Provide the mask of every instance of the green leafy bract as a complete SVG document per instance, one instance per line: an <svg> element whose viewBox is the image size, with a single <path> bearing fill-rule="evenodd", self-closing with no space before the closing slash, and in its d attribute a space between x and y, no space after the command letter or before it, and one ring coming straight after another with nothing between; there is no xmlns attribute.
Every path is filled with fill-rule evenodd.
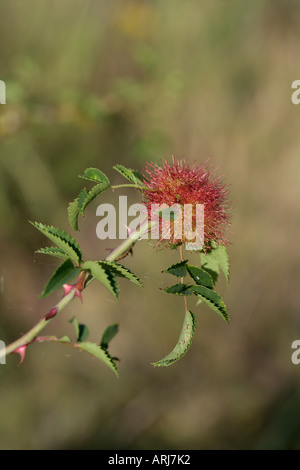
<svg viewBox="0 0 300 470"><path fill-rule="evenodd" d="M217 246L215 243L212 243L212 249L206 253L200 253L201 266L210 274L213 279L215 284L221 268L225 276L227 284L229 280L229 258L227 252L226 247L222 245Z"/></svg>
<svg viewBox="0 0 300 470"><path fill-rule="evenodd" d="M46 297L72 279L80 273L80 268L75 268L71 260L68 259L62 263L54 273L48 281L43 291L40 295L40 297Z"/></svg>
<svg viewBox="0 0 300 470"><path fill-rule="evenodd" d="M165 367L170 365L184 356L190 347L195 330L196 326L196 319L194 315L191 311L187 310L185 313L185 317L179 339L175 347L172 352L162 359L152 364L156 367Z"/></svg>
<svg viewBox="0 0 300 470"><path fill-rule="evenodd" d="M52 226L48 226L38 222L29 222L52 241L61 249L74 261L79 264L80 264L82 256L80 248L76 240L64 231L60 229L56 228Z"/></svg>

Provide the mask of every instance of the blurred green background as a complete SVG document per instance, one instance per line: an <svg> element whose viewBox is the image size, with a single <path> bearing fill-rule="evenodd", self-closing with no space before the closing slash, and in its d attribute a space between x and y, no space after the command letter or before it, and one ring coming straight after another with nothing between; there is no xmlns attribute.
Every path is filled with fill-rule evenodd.
<svg viewBox="0 0 300 470"><path fill-rule="evenodd" d="M83 182L76 177L85 167L96 166L106 172L115 185L123 181L111 168L114 163L141 169L146 161L177 156L194 163L209 160L229 185L234 207L230 239L231 281L227 288L222 278L217 285L232 316L229 327L203 305L196 309L198 326L191 350L182 360L167 368L153 368L150 363L163 358L176 344L183 317L183 300L163 294L158 288L170 285L170 279L160 271L178 260L178 253L156 251L151 245L140 241L125 263L142 277L146 290L121 282L121 297L117 304L102 286L91 285L84 295L84 306L76 299L44 333L73 334L68 320L74 315L90 326L92 340L98 341L107 325L118 322L120 331L111 344L111 352L121 358L119 380L106 367L86 354L55 344L31 345L23 365L17 368L18 356L8 356L6 365L0 365L0 449L300 449L300 367L291 363L292 341L300 339L299 250L299 208L300 108L291 103L291 83L299 78L300 6L299 1L135 0L112 1L64 0L0 0L0 79L6 81L6 105L0 105L0 246L0 338L9 343L28 330L60 297L60 292L43 301L37 297L58 262L33 252L48 242L27 221L36 220L69 230L66 214L67 203L75 198ZM97 201L90 206L77 234L87 259L104 257L113 242L96 239ZM101 202L117 201L118 194L104 193ZM125 192L134 203L139 195Z"/></svg>

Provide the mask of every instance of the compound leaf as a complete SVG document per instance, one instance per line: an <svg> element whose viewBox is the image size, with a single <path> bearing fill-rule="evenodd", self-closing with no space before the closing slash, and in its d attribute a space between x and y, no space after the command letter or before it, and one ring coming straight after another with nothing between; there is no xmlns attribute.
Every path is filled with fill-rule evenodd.
<svg viewBox="0 0 300 470"><path fill-rule="evenodd" d="M69 257L69 256L63 249L56 247L46 247L38 250L37 249L35 253L51 255L52 256L64 259L68 259Z"/></svg>
<svg viewBox="0 0 300 470"><path fill-rule="evenodd" d="M110 184L109 180L105 174L103 172L96 168L88 168L84 170L84 174L83 175L79 175L79 177L84 179L98 183L105 183Z"/></svg>
<svg viewBox="0 0 300 470"><path fill-rule="evenodd" d="M74 261L79 264L81 260L82 256L80 248L78 244L73 237L72 237L64 231L60 229L37 222L29 222L52 241L60 248Z"/></svg>

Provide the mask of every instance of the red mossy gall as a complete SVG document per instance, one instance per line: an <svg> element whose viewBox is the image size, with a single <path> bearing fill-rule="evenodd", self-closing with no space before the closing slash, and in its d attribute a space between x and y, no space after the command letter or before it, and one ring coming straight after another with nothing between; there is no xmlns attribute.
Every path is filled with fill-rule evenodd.
<svg viewBox="0 0 300 470"><path fill-rule="evenodd" d="M143 194L144 202L147 207L149 220L154 217L151 214L151 207L154 204L171 206L175 204L179 204L183 208L185 204L190 204L194 207L198 204L204 204L204 231L203 250L206 251L210 247L212 242L218 245L229 245L225 233L230 223L230 209L231 205L228 199L228 188L222 181L221 177L216 177L212 171L211 172L206 163L199 165L189 165L182 159L180 160L173 157L171 163L166 160L161 162L161 164L147 164L146 168L143 173L145 178L144 184L150 189L144 189ZM171 219L169 235L166 240L164 233L160 229L158 245L163 244L171 248L177 247L187 242L183 234L181 238L177 238ZM192 220L193 231L197 228L194 210Z"/></svg>

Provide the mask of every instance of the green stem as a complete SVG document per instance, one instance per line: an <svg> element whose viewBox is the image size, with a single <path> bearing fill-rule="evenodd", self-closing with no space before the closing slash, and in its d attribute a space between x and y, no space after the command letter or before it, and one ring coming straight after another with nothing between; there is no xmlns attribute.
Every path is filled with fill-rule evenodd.
<svg viewBox="0 0 300 470"><path fill-rule="evenodd" d="M47 315L41 318L37 324L19 339L10 344L5 348L0 348L0 359L13 352L21 346L31 343L36 337L56 316L59 313L72 301L76 294L76 290L74 287L68 294L63 296L62 298L52 310L57 309L55 315L52 317L47 319ZM151 228L151 224L146 220L145 222L115 249L106 257L106 261L115 261L123 254L140 238ZM94 278L90 278L85 284L84 289Z"/></svg>
<svg viewBox="0 0 300 470"><path fill-rule="evenodd" d="M112 190L126 187L142 189L144 189L147 187L143 187L138 184L121 184L123 185L118 185L110 186L110 190L111 188Z"/></svg>
<svg viewBox="0 0 300 470"><path fill-rule="evenodd" d="M183 251L182 246L181 244L179 248L180 252L180 257L181 261L184 261L183 255ZM189 310L188 309L187 298L187 296L184 296L185 311ZM185 283L184 282L184 278L182 276L180 279L181 284Z"/></svg>
<svg viewBox="0 0 300 470"><path fill-rule="evenodd" d="M36 325L30 330L20 338L1 350L0 351L0 358L11 353L20 347L33 341L36 336L47 326L47 324L51 322L54 317L47 319L46 317L42 317ZM57 309L55 316L62 310L67 306L74 297L76 292L73 288L69 293L62 298L54 308Z"/></svg>
<svg viewBox="0 0 300 470"><path fill-rule="evenodd" d="M113 261L117 260L120 256L130 249L130 247L150 229L153 224L149 223L146 219L141 225L139 229L130 234L128 238L126 239L115 249L104 259L107 261Z"/></svg>

